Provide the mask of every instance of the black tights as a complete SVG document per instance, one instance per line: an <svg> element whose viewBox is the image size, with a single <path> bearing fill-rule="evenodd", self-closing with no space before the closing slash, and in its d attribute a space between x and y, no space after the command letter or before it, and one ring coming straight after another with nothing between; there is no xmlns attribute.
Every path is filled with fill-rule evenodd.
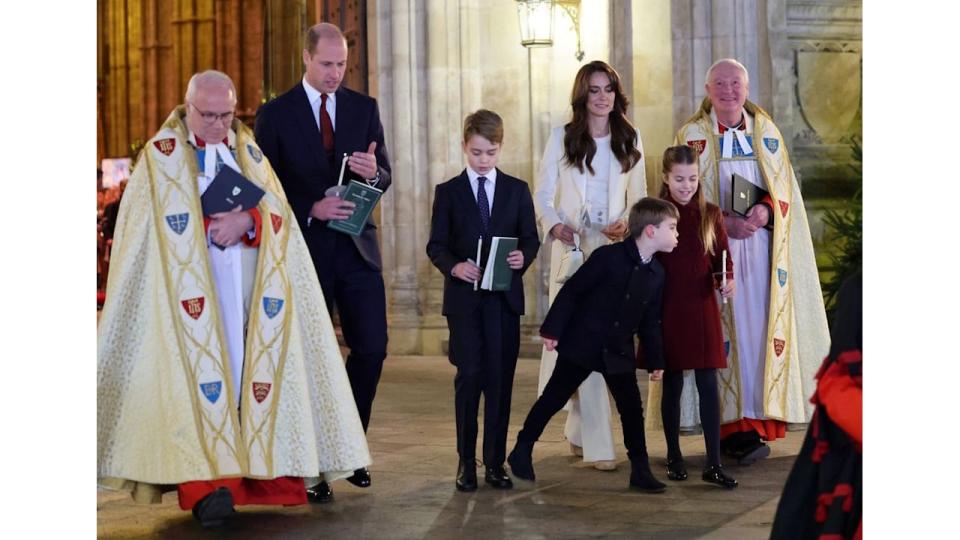
<svg viewBox="0 0 960 540"><path fill-rule="evenodd" d="M707 466L720 465L719 451L720 439L720 408L716 368L694 370L699 400L700 417L707 456ZM679 442L680 401L683 384L683 371L665 371L663 375L663 386L661 408L664 432L668 450L667 456L669 460L683 460Z"/></svg>

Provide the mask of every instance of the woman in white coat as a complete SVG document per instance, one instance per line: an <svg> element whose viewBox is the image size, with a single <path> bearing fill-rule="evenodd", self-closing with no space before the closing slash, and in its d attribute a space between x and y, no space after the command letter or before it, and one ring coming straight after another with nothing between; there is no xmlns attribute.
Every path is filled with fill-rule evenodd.
<svg viewBox="0 0 960 540"><path fill-rule="evenodd" d="M564 252L579 244L585 258L598 247L621 239L627 230L626 222L630 206L646 195L646 188L641 136L626 116L628 102L616 71L605 62L593 61L583 66L576 75L571 96L572 118L570 122L552 130L537 174L534 199L538 221L545 243L551 245L549 300L551 305L565 277L557 275L567 268L561 262ZM581 386L569 403L565 434L571 445L571 451L601 470L614 470L616 466L611 425L611 413L606 385L601 375L595 372ZM538 390L541 394L555 366L556 353L543 349Z"/></svg>

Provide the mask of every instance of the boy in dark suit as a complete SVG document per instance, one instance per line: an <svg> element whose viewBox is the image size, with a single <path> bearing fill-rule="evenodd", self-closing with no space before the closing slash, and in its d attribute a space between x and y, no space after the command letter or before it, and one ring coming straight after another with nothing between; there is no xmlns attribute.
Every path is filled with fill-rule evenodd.
<svg viewBox="0 0 960 540"><path fill-rule="evenodd" d="M662 492L666 486L655 478L650 470L645 442L641 399L636 379L634 334L640 337L647 366L654 380L659 380L663 372L662 342L660 316L665 274L662 266L653 257L657 251L671 252L676 246L678 210L671 202L646 197L632 206L629 218L630 239L596 249L580 269L563 285L541 327L541 335L548 350L558 350L556 367L543 392L528 414L515 446L508 459L514 476L531 481L535 479L532 458L533 446L548 423L592 371L602 373L615 401L622 423L625 444L632 467L629 488L652 493Z"/></svg>
<svg viewBox="0 0 960 540"><path fill-rule="evenodd" d="M458 455L460 460L455 487L461 491L477 490L475 451L478 430L477 419L481 392L484 396L484 424L483 461L486 468L485 482L495 488L510 489L513 483L503 468L514 375L519 349L519 317L525 313L522 276L534 259L540 245L532 199L527 183L496 169L503 137L503 122L496 113L482 109L466 116L462 146L469 165L461 174L436 187L432 216L431 232L426 251L432 262L445 276L443 310L450 331L449 360L458 369L454 381ZM518 237L518 249L508 253L508 266L514 270L510 289L506 291L475 290L474 283L483 276L476 260L478 239L483 238L481 260L487 260L493 236Z"/></svg>

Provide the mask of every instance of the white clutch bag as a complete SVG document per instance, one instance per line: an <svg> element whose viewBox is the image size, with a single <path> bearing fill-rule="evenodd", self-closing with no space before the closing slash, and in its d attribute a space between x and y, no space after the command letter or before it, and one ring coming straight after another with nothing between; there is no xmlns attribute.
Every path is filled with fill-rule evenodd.
<svg viewBox="0 0 960 540"><path fill-rule="evenodd" d="M564 251L562 252L555 279L557 283L561 284L568 280L584 263L584 254L580 247L580 234L574 233L574 247L563 245Z"/></svg>

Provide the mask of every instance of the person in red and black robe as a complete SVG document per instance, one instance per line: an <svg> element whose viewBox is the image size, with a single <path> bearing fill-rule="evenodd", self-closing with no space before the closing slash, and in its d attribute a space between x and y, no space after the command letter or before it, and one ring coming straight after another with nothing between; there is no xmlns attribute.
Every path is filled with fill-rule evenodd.
<svg viewBox="0 0 960 540"><path fill-rule="evenodd" d="M771 533L771 540L816 538L825 540L862 539L862 274L857 273L845 282L838 296L838 306L832 334L831 350L817 374L817 389L811 401L817 406L804 443L784 487Z"/></svg>

